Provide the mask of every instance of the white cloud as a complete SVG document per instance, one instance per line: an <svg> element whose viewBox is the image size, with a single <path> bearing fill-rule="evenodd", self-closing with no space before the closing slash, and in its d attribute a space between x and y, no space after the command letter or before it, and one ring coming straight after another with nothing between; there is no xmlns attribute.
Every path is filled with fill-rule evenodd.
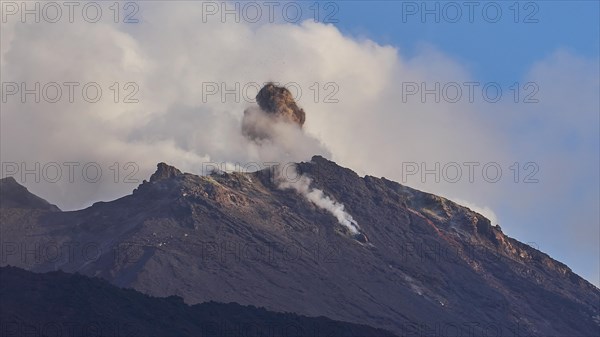
<svg viewBox="0 0 600 337"><path fill-rule="evenodd" d="M306 132L317 139L291 157L282 152L280 161L308 159L313 151L331 155L332 159L363 174L382 176L402 182L402 163L426 163L428 168L455 162L499 163L503 170L502 180L496 184L484 181L479 170L474 182L468 181L466 167L459 182L448 182L442 175L439 183L430 175L422 179L419 173L409 177L405 184L466 202L493 218L495 209L504 221L519 218L520 223L500 224L510 235L535 236L551 227L556 231L567 231L557 219L584 219L572 224L568 232L596 234L586 237L591 247L597 247L598 212L582 202L564 200L580 191L583 200L598 200L598 69L597 60L588 60L562 50L533 65L522 81L535 81L539 86L539 104L484 103L479 95L472 105L464 99L457 103L423 103L414 95L404 102L401 88L407 83L462 83L474 80L463 65L427 44L414 57L408 58L395 48L344 36L333 26L307 21L301 24L202 23L201 6L194 2L143 2L139 25L100 23L23 24L14 20L2 26L2 82L97 82L103 90L103 99L94 105L83 101L79 93L74 103L21 103L13 97L2 107L1 142L2 162L82 162L99 162L104 172L102 183L88 183L77 177L74 184L63 178L57 183L33 183L30 176L26 184L30 189L67 210L128 194L136 184L122 182L127 161L139 165L138 179L146 179L161 160L189 172L200 173L203 162L241 162L265 160L265 152L244 140L239 130L242 113L251 104L230 94L223 103L218 95L203 97L203 82L225 83L229 88L254 82L277 81L283 84L293 82L303 90L298 103L307 111ZM515 184L510 166L517 161L521 166L530 161L539 164L538 184ZM137 103L114 103L110 85L120 82L120 101L130 91L122 87L129 81L138 84ZM120 183L113 183L114 173L109 167L117 161L121 167ZM337 103L325 103L324 98L338 87ZM545 213L543 225L533 222L532 212ZM568 247L579 250L576 239L564 243ZM592 250L580 250L579 256L590 256ZM599 264L596 257L585 265ZM314 82L320 89L316 101Z"/></svg>

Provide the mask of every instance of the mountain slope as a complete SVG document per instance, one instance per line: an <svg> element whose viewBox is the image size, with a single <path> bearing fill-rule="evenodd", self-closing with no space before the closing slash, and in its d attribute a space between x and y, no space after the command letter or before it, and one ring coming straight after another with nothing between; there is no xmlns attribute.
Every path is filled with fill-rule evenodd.
<svg viewBox="0 0 600 337"><path fill-rule="evenodd" d="M333 321L323 317L312 318L286 313L275 313L251 306L241 306L235 303L223 304L211 302L188 306L179 297L153 298L130 289L120 289L102 280L60 272L37 274L12 267L1 267L0 272L0 315L3 327L2 336L49 335L78 336L149 336L165 337L172 336L296 336L352 336L375 337L392 336L390 333L365 326Z"/></svg>
<svg viewBox="0 0 600 337"><path fill-rule="evenodd" d="M0 208L5 209L13 208L32 209L37 209L51 211L61 211L58 207L35 195L28 191L25 187L21 185L12 177L8 177L0 180Z"/></svg>
<svg viewBox="0 0 600 337"><path fill-rule="evenodd" d="M144 182L130 195L111 202L101 202L83 210L72 212L44 212L34 217L2 216L3 264L10 264L37 271L62 270L101 277L119 286L130 287L155 296L179 295L188 303L215 301L262 306L269 310L290 312L364 324L386 329L401 335L458 329L476 336L499 330L500 335L595 336L599 331L599 290L547 255L506 236L482 216L446 199L412 189L382 178L362 177L317 155L311 162L298 164L298 171L312 179L312 185L343 205L357 221L365 238L357 240L331 215L293 191L279 189L268 170L251 173L219 174L203 177L185 173L161 163L149 182ZM39 248L37 254L23 254L23 246ZM62 251L53 255L47 251Z"/></svg>

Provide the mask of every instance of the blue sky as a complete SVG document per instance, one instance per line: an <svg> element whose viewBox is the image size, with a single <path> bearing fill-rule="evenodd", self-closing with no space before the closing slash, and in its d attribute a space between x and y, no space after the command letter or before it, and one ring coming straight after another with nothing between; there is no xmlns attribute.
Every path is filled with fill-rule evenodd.
<svg viewBox="0 0 600 337"><path fill-rule="evenodd" d="M462 16L456 23L450 7L443 8L449 2L397 1L337 1L340 10L335 16L339 22L334 24L343 32L358 37L365 37L383 44L390 44L397 47L402 54L409 57L414 54L423 43L432 44L447 54L464 62L479 80L503 82L518 81L526 70L535 62L543 58L557 49L565 48L583 56L598 58L600 48L599 31L600 1L539 1L535 2L523 1L519 2L519 12L515 17L514 1L495 2L503 10L496 23L487 22L494 20L494 8L489 6L487 17L483 13L484 2L478 2L479 6L473 9L473 20L468 19L469 8L463 5L464 1L452 2L459 3ZM435 9L435 3L439 4L440 22L436 23L433 15L428 13L422 21L422 7L418 8L415 14L410 13L411 8L408 3L420 5L424 3L431 9Z"/></svg>
<svg viewBox="0 0 600 337"><path fill-rule="evenodd" d="M453 2L460 5L462 16L457 22L448 22L454 19L454 12L443 12L448 2L425 2L426 8L435 9L436 3L440 6L440 22L436 24L434 14L421 17L423 7L418 7L415 14L408 12L414 9L413 5L422 6L423 1L338 1L337 26L343 33L359 38L366 38L396 47L403 56L409 58L413 57L425 46L431 46L460 63L477 81L502 83L506 85L522 80L533 65L558 50L566 50L575 55L598 62L600 43L600 1L519 1L519 15L515 14L514 1L496 2L503 11L497 23L489 23L486 18L493 20L492 12L485 18L479 9L486 4L479 1L471 21L467 16L469 9L460 2ZM534 246L567 264L575 271L599 286L598 255L599 238L592 238L585 256L563 238L571 236L568 229L574 219L564 208L569 208L569 202L582 204L587 203L597 215L599 186L597 171L591 170L590 174L582 176L571 185L568 195L556 195L557 202L552 204L533 204L525 211L517 213L510 200L495 204L494 210L501 220L505 232L524 242L535 242ZM598 168L599 138L597 131L595 141L588 145L589 160L592 167ZM561 145L570 150L580 146L578 132L571 132ZM522 127L523 134L528 134L528 128L536 128L536 122ZM557 181L545 180L545 186L552 192L551 183L561 184ZM591 227L600 226L597 220L587 224ZM515 193L522 191L516 188Z"/></svg>

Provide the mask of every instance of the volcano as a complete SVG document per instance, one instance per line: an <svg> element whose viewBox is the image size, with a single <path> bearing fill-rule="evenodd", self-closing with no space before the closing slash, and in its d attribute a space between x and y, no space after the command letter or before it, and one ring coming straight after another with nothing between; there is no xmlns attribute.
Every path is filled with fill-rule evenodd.
<svg viewBox="0 0 600 337"><path fill-rule="evenodd" d="M155 173L128 195L110 202L99 202L85 209L65 212L35 196L9 178L2 179L0 230L2 241L2 266L14 266L38 273L61 271L105 280L120 288L129 288L156 297L180 296L189 305L213 301L260 307L273 312L285 312L312 317L323 316L333 320L366 325L402 336L456 335L483 336L495 331L499 336L597 336L599 329L600 290L545 253L509 237L482 215L442 197L422 192L383 178L363 177L323 157L315 156L309 161L297 163L297 173L310 178L311 186L338 203L358 222L363 238L354 236L330 213L301 196L294 189L279 189L273 178L273 170L267 169L251 173L218 172L203 177L186 173L164 163L159 164Z"/></svg>

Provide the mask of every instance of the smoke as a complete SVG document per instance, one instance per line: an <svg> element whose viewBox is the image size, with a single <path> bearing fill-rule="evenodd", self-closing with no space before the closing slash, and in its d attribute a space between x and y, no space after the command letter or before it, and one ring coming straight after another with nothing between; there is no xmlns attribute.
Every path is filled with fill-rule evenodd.
<svg viewBox="0 0 600 337"><path fill-rule="evenodd" d="M337 218L338 222L350 231L354 235L360 234L359 233L358 225L351 215L346 212L344 205L333 200L324 194L322 190L310 187L312 180L308 177L304 175L299 176L299 178L294 180L287 178L279 168L275 169L276 174L275 179L280 189L293 189L318 207L330 212L333 216Z"/></svg>
<svg viewBox="0 0 600 337"><path fill-rule="evenodd" d="M478 213L490 220L491 224L496 225L500 223L496 214L490 207L486 206L480 206L471 202L465 200L459 199L453 199L454 202L470 209L473 211Z"/></svg>
<svg viewBox="0 0 600 337"><path fill-rule="evenodd" d="M278 138L282 138L280 134L276 134L277 131L275 125L280 124L286 124L291 127L302 128L306 118L304 110L298 107L291 93L287 88L277 86L272 83L267 83L258 93L255 99L260 108L252 107L245 110L242 122L242 132L244 136L258 142L265 139Z"/></svg>
<svg viewBox="0 0 600 337"><path fill-rule="evenodd" d="M245 152L241 157L251 161L262 162L293 163L309 159L316 154L320 154L325 157L331 158L331 153L319 140L303 131L297 124L278 118L269 115L258 107L251 107L245 110L241 125L241 135L239 130L236 132L241 136L240 143L243 143Z"/></svg>
<svg viewBox="0 0 600 337"><path fill-rule="evenodd" d="M256 145L263 160L270 160L305 154L305 149L312 149L317 140L305 133L302 129L305 119L305 111L298 107L291 94L286 88L276 86L269 82L259 92L256 98L259 107L251 107L245 110L242 122L242 134L252 143ZM283 165L277 165L274 171L274 181L280 189L293 189L309 201L332 214L342 226L346 228L354 235L359 234L358 225L351 215L344 210L344 205L333 200L324 194L322 190L310 187L312 180L304 175L299 176L294 164L294 178L289 178L282 170ZM286 174L290 166L286 166Z"/></svg>
<svg viewBox="0 0 600 337"><path fill-rule="evenodd" d="M276 86L272 83L268 83L257 93L256 100L259 106L263 111L297 124L302 127L305 121L305 114L304 110L298 107L290 91L284 87L280 87Z"/></svg>

